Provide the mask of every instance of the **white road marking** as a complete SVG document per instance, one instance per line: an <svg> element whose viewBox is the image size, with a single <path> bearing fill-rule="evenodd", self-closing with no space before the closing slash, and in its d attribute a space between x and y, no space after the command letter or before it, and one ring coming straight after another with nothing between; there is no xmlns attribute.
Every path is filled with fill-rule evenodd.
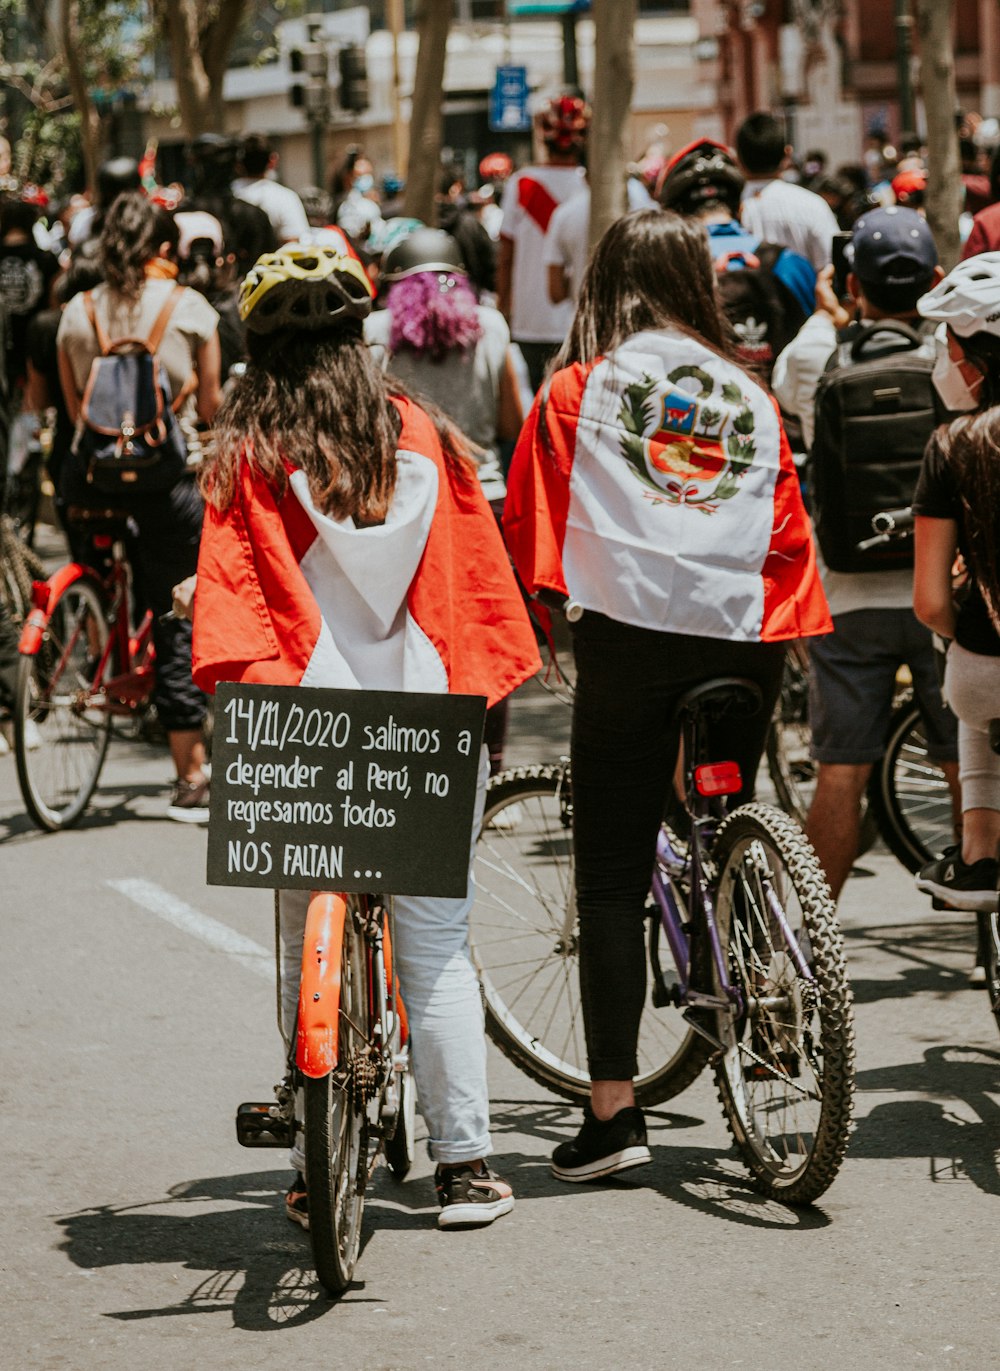
<svg viewBox="0 0 1000 1371"><path fill-rule="evenodd" d="M214 948L235 958L250 971L273 982L275 975L275 961L273 952L232 929L227 925L201 912L156 884L139 878L123 878L107 881L107 885L140 907Z"/></svg>

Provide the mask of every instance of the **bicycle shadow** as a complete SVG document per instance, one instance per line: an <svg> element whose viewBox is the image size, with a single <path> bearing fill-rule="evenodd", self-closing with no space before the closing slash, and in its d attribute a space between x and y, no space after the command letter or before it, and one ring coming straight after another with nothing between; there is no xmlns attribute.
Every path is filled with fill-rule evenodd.
<svg viewBox="0 0 1000 1371"><path fill-rule="evenodd" d="M160 1307L105 1311L105 1317L127 1322L202 1314L231 1314L234 1327L247 1331L271 1331L300 1326L330 1313L341 1303L385 1303L379 1296L367 1294L365 1281L354 1281L342 1297L334 1299L320 1286L313 1270L307 1235L288 1223L283 1211L284 1172L266 1171L193 1180L171 1187L166 1196L126 1206L102 1205L55 1219L64 1234L59 1247L75 1265L86 1270L119 1265L171 1264L205 1274L187 1295ZM208 1212L201 1206L214 1202L234 1206ZM366 1223L365 1243L372 1227Z"/></svg>
<svg viewBox="0 0 1000 1371"><path fill-rule="evenodd" d="M657 1108L645 1110L653 1164L622 1175L608 1177L592 1185L570 1186L551 1175L548 1147L536 1153L515 1152L503 1146L503 1137L524 1134L555 1144L574 1134L580 1120L577 1107L564 1102L493 1100L492 1105L493 1134L497 1144L497 1169L513 1186L519 1200L587 1195L597 1187L622 1191L653 1190L663 1198L709 1216L745 1226L789 1232L811 1231L828 1226L831 1220L820 1208L797 1208L770 1200L754 1191L739 1168L734 1149L695 1145L681 1139L661 1145L663 1131L680 1134L705 1126L702 1117Z"/></svg>
<svg viewBox="0 0 1000 1371"><path fill-rule="evenodd" d="M874 956L891 958L897 969L891 978L868 978L863 975L851 974L851 984L856 1004L874 1003L886 999L903 999L919 993L930 993L942 997L968 989L968 972L971 967L977 939L975 916L955 911L940 918L905 924L843 929L849 962L870 953Z"/></svg>
<svg viewBox="0 0 1000 1371"><path fill-rule="evenodd" d="M877 1068L859 1073L858 1090L883 1093L893 1092L913 1094L922 1098L880 1102L858 1121L850 1149L851 1159L927 1158L931 1183L968 1180L985 1194L1000 1196L1000 1101L1000 1052L958 1045L940 1045L926 1049L922 1061ZM948 1107L948 1099L966 1108L963 1114Z"/></svg>
<svg viewBox="0 0 1000 1371"><path fill-rule="evenodd" d="M114 782L102 787L86 811L72 827L71 832L95 831L130 824L171 823L163 811L136 811L135 804L150 799L158 799L164 812L169 794L169 783L129 782ZM19 813L0 820L0 842L40 841L57 836L40 829L27 813Z"/></svg>

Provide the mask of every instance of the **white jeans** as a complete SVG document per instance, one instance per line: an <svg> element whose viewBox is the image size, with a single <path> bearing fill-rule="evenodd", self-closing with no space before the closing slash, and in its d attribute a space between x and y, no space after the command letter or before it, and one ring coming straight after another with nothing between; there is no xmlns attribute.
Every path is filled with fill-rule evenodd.
<svg viewBox="0 0 1000 1371"><path fill-rule="evenodd" d="M948 650L945 680L945 693L948 703L959 720L959 767L963 811L981 808L1000 810L1000 757L992 751L989 741L989 724L992 719L1000 716L1000 657L973 653L953 641Z"/></svg>
<svg viewBox="0 0 1000 1371"><path fill-rule="evenodd" d="M468 950L468 919L473 901L471 857L467 896L455 899L396 897L394 961L408 1018L417 1099L428 1129L431 1157L439 1163L473 1160L491 1152L484 1019L478 980ZM309 891L296 890L279 892L282 957L282 1026L286 1037L295 1020ZM482 819L489 768L486 748L481 755L472 843L473 853ZM292 1166L302 1171L302 1155L296 1147L292 1153Z"/></svg>

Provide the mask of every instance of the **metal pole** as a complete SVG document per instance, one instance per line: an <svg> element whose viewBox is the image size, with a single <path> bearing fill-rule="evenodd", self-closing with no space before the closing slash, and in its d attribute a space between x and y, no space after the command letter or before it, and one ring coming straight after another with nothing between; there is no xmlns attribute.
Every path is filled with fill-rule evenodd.
<svg viewBox="0 0 1000 1371"><path fill-rule="evenodd" d="M563 40L563 73L564 83L567 88L579 88L579 72L576 35L576 23L577 17L574 11L561 16L561 20Z"/></svg>
<svg viewBox="0 0 1000 1371"><path fill-rule="evenodd" d="M916 132L916 120L911 70L912 62L912 35L914 20L910 10L910 0L895 0L896 55L901 132Z"/></svg>

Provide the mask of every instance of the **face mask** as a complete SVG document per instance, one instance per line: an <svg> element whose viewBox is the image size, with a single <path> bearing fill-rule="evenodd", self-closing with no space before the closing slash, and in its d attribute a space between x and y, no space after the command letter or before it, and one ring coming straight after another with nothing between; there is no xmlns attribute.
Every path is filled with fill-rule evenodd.
<svg viewBox="0 0 1000 1371"><path fill-rule="evenodd" d="M372 175L364 174L356 179L354 183L354 189L361 194L365 194L371 191L374 186L374 179Z"/></svg>
<svg viewBox="0 0 1000 1371"><path fill-rule="evenodd" d="M978 397L969 386L958 366L951 358L946 349L938 352L931 374L932 382L943 404L948 411L955 413L964 413L976 410L981 406Z"/></svg>

